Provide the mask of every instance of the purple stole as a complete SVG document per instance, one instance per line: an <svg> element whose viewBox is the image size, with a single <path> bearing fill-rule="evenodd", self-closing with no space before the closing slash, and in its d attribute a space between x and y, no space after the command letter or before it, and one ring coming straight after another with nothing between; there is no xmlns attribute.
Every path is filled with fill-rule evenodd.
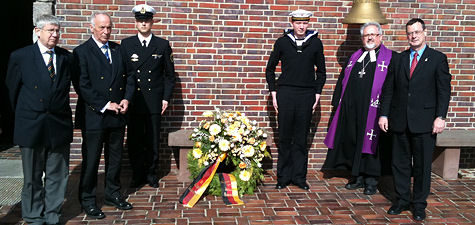
<svg viewBox="0 0 475 225"><path fill-rule="evenodd" d="M388 49L381 43L379 54L376 61L377 65L375 72L371 93L371 97L368 112L362 151L362 153L375 154L379 138L380 129L377 122L378 117L379 99L382 87L387 74L388 66L392 56L392 51ZM328 148L333 149L335 137L341 105L341 99L343 98L348 81L354 64L363 53L363 49L360 49L352 55L344 73L344 77L342 83L342 92L340 96L340 102L335 113L325 138L324 143Z"/></svg>

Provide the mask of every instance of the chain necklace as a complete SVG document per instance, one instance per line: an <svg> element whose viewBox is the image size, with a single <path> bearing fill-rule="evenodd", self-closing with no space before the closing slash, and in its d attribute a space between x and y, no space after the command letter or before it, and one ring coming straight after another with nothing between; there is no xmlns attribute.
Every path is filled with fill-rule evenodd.
<svg viewBox="0 0 475 225"><path fill-rule="evenodd" d="M359 78L363 78L363 76L365 73L365 69L367 66L371 61L371 56L369 60L365 65L364 62L364 58L363 61L363 69L362 67L361 71L358 72L359 76ZM377 55L380 49L378 49L378 51L374 54Z"/></svg>

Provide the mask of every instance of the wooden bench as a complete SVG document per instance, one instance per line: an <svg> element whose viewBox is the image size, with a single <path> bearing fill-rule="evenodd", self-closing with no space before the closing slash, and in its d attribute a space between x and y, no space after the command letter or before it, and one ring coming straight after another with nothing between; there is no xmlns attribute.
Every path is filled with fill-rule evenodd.
<svg viewBox="0 0 475 225"><path fill-rule="evenodd" d="M437 135L436 146L433 156L432 168L432 172L440 176L446 180L452 180L458 178L458 174L460 155L460 151L461 147L471 147L475 146L475 130L447 130L442 133Z"/></svg>
<svg viewBox="0 0 475 225"><path fill-rule="evenodd" d="M189 139L190 135L192 134L193 130L177 130L179 131L170 132L168 135L168 145L171 147L179 147L179 164L177 165L178 169L177 179L182 182L186 182L190 181L190 172L188 171L188 167L187 156L189 151L193 148L194 142Z"/></svg>

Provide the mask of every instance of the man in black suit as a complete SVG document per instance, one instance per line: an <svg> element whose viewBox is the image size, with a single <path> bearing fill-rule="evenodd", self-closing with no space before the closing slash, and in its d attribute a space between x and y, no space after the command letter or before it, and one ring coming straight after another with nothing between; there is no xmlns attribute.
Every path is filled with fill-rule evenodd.
<svg viewBox="0 0 475 225"><path fill-rule="evenodd" d="M21 202L22 208L22 217L27 224L59 224L61 206L64 200L69 171L69 156L73 130L71 109L69 105L69 94L73 69L73 58L71 52L57 46L60 36L60 26L59 21L56 17L48 15L38 17L34 31L39 39L36 43L13 52L10 57L6 79L10 100L15 113L14 143L20 146L24 179ZM44 184L42 177L45 172Z"/></svg>
<svg viewBox="0 0 475 225"><path fill-rule="evenodd" d="M135 24L138 31L137 35L124 39L121 44L122 55L125 62L127 74L135 80L136 89L130 109L130 120L128 126L128 149L130 161L133 169L133 174L132 187L137 187L142 185L147 182L151 187L158 188L158 183L157 170L159 157L160 129L161 116L167 108L171 97L175 81L173 56L171 48L168 41L152 34L153 19L154 9L148 5L142 4L134 7L132 11L135 15L136 20Z"/></svg>
<svg viewBox="0 0 475 225"><path fill-rule="evenodd" d="M394 176L397 200L388 211L388 214L396 215L409 208L411 202L413 204L413 216L415 220L424 220L426 216L425 209L427 205L427 198L430 192L430 185L432 154L437 134L442 132L445 127L445 119L448 109L450 97L450 86L451 76L446 55L427 46L426 41L427 32L424 21L420 19L411 19L406 25L406 35L411 48L401 53L399 64L394 75L387 78L383 89L381 101L381 116L378 123L382 131L393 130L393 143L392 168ZM414 177L413 197L411 201L411 173Z"/></svg>
<svg viewBox="0 0 475 225"><path fill-rule="evenodd" d="M120 46L113 42L109 41L112 27L111 19L108 14L101 12L92 14L90 29L93 36L87 41L74 49L73 53L78 65L79 98L77 108L76 120L77 126L81 128L83 137L82 152L83 157L79 192L81 204L87 215L92 218L105 218L104 214L96 205L97 174L103 146L104 146L105 170L105 204L113 205L122 210L128 210L132 208L131 204L125 201L120 191L120 168L126 120L124 115L128 108L128 104L133 94L133 83L128 79L123 68L123 63L120 53Z"/></svg>

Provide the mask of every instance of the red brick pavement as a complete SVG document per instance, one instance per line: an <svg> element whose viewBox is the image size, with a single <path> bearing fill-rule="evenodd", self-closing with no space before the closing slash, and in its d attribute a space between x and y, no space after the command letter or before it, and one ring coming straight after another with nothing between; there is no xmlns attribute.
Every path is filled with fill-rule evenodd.
<svg viewBox="0 0 475 225"><path fill-rule="evenodd" d="M241 197L246 205L238 206L225 206L220 197L208 196L198 202L194 208L185 208L178 203L178 199L185 187L185 183L176 181L175 175L171 174L162 178L158 190L147 186L137 189L130 189L124 190L129 196L128 200L134 205L134 209L129 211L121 211L109 206L101 206L107 218L100 220L89 220L80 210L77 198L77 187L78 179L77 174L71 176L68 191L68 197L63 207L63 216L61 220L68 224L198 224L237 224L241 225L250 224L415 224L411 213L407 211L399 215L389 215L385 212L391 205L390 200L393 195L391 177L385 177L381 180L378 194L371 196L362 195L362 190L352 191L347 190L343 187L347 180L341 177L323 178L324 174L316 170L309 170L308 181L311 187L310 191L304 191L292 185L282 190L275 190L275 173L270 170L266 176L264 183L254 195L248 195ZM456 181L445 181L433 174L431 194L428 199L427 218L424 223L431 224L475 224L475 179L460 179ZM5 206L0 209L0 224L24 224L21 218L21 208L18 204L12 207ZM123 177L124 187L131 178L126 173ZM101 205L103 198L99 199Z"/></svg>

